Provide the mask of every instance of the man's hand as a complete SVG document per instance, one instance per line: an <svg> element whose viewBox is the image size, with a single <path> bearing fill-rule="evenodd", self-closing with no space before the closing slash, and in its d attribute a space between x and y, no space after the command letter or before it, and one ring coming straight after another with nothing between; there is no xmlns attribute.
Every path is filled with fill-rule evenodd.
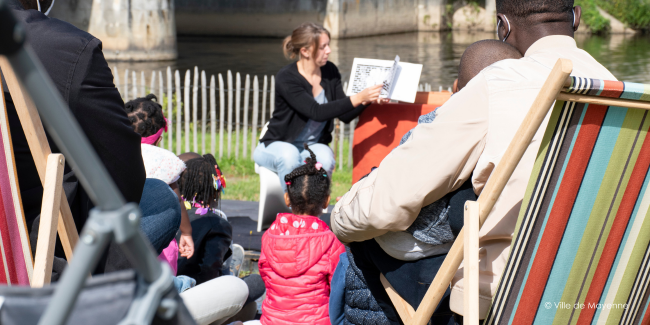
<svg viewBox="0 0 650 325"><path fill-rule="evenodd" d="M180 255L189 259L193 256L194 252L194 243L191 234L181 234L180 238L179 249Z"/></svg>

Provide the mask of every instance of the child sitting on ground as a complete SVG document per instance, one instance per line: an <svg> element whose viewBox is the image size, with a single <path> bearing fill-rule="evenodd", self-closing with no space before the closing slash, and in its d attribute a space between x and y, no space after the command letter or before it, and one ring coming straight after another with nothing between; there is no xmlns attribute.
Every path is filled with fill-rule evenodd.
<svg viewBox="0 0 650 325"><path fill-rule="evenodd" d="M267 294L262 306L261 323L265 325L274 324L303 324L330 325L328 305L330 291L330 282L341 253L345 251L344 247L324 222L317 218L328 205L330 200L330 176L317 161L315 155L305 143L304 148L309 151L311 157L306 159L306 164L295 169L284 178L288 188L285 194L285 203L292 208L292 213L281 213L262 237L262 250L259 262L259 270L267 289Z"/></svg>
<svg viewBox="0 0 650 325"><path fill-rule="evenodd" d="M230 247L232 240L232 226L228 223L226 215L216 208L226 185L225 178L212 154L201 155L194 153L184 153L178 157L185 162L186 168L178 182L181 195L193 229L192 235L196 250L194 256L187 258L181 257L178 262L178 274L189 276L197 280L197 285L222 275L222 267L224 262L231 254Z"/></svg>
<svg viewBox="0 0 650 325"><path fill-rule="evenodd" d="M177 182L181 174L185 169L185 164L171 152L157 146L162 138L162 134L167 128L167 121L163 114L161 105L156 102L157 98L152 93L143 98L138 98L125 103L125 109L134 131L141 135L141 150L147 178L155 178L166 182L177 195L181 206L180 241L176 249L176 240L172 241L169 247L162 252L161 258L168 261L174 272L176 272L176 250L184 257L191 257L194 252L194 244L192 238L192 230L188 215L182 202Z"/></svg>

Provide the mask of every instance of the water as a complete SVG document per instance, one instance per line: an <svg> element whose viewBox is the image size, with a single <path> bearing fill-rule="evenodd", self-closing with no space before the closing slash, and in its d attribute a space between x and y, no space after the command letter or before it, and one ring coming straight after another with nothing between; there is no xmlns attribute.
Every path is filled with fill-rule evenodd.
<svg viewBox="0 0 650 325"><path fill-rule="evenodd" d="M420 63L424 65L420 83L431 83L434 90L441 86L446 89L451 86L457 75L457 66L460 58L467 46L480 39L495 38L493 33L426 33L422 32L378 36L338 40L332 40L330 60L337 65L344 80L349 78L352 62L355 57L391 60L398 54L403 62ZM202 37L179 37L178 44L179 58L174 61L152 62L109 62L110 67L117 66L121 75L125 68L138 71L145 71L146 78L150 77L152 70L162 70L169 66L173 69L179 69L183 78L185 69L192 69L197 66L208 74L224 73L228 70L253 75L275 75L280 68L289 63L283 56L281 48L282 39L268 38ZM586 50L613 73L620 80L650 84L650 35L627 35L591 36L579 33L576 38L579 47Z"/></svg>

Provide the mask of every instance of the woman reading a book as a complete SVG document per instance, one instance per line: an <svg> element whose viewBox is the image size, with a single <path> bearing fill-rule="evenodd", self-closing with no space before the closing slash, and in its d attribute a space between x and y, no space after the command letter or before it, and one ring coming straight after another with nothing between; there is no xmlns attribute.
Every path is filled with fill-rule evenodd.
<svg viewBox="0 0 650 325"><path fill-rule="evenodd" d="M275 98L275 110L268 124L268 128L254 152L253 158L257 164L277 173L280 178L282 188L286 191L284 176L303 163L309 154L303 147L303 143L307 143L309 147L316 155L325 170L330 176L335 166L334 154L328 145L332 139L331 133L334 127L333 119L337 118L344 122L348 123L359 115L368 104L379 99L381 85L372 86L353 96L347 97L342 87L340 74L336 66L327 60L331 52L329 32L321 26L311 23L304 23L283 41L283 50L287 59L299 59L280 69L276 77Z"/></svg>

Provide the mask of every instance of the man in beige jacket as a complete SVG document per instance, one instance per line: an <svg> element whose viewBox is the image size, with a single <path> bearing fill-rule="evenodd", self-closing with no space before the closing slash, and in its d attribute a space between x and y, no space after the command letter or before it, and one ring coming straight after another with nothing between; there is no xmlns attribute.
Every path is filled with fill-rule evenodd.
<svg viewBox="0 0 650 325"><path fill-rule="evenodd" d="M411 225L421 209L460 187L470 176L475 193L479 195L496 165L499 161L558 58L570 59L574 66L572 75L611 80L617 80L611 73L586 52L577 47L573 35L580 23L581 7L573 7L573 0L497 0L498 38L517 48L525 57L521 59L500 61L485 69L468 83L466 87L437 110L438 115L432 123L418 125L407 142L390 153L374 171L354 185L337 204L331 215L331 229L343 243L375 240L390 256L406 261L414 252L425 253L420 242L404 231ZM480 232L480 314L486 315L509 253L509 248L521 203L548 118L533 139ZM463 315L462 268L453 279L450 306L452 311ZM439 255L442 250L429 249Z"/></svg>

